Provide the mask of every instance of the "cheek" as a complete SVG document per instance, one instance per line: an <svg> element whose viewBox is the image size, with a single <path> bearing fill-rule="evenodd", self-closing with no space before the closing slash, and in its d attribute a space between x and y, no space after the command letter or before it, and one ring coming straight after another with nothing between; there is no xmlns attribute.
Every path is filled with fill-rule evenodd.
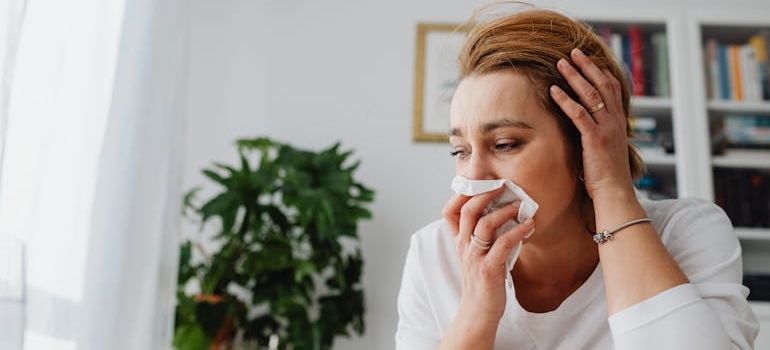
<svg viewBox="0 0 770 350"><path fill-rule="evenodd" d="M536 201L541 205L541 209L550 208L560 211L570 205L574 198L577 186L577 176L572 174L572 170L566 158L566 153L556 152L551 151L539 152L537 158L531 158L520 164L519 168L511 178L520 186Z"/></svg>

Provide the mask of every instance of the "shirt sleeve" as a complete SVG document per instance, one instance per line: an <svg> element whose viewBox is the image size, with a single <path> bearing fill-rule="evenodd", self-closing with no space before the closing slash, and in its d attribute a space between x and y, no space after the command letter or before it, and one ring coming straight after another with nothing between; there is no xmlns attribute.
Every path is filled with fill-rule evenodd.
<svg viewBox="0 0 770 350"><path fill-rule="evenodd" d="M419 261L420 247L414 235L410 243L410 247L407 255L397 305L399 319L395 337L397 350L425 349L435 349L440 341L440 334L435 321L425 286L425 280L422 267Z"/></svg>
<svg viewBox="0 0 770 350"><path fill-rule="evenodd" d="M688 277L690 283L674 287L640 303L614 314L608 319L616 348L626 350L659 348L716 349L752 349L758 330L758 323L746 299L749 290L741 284L742 278L741 248L729 220L722 210L713 203L697 200L686 200L681 208L676 208L660 222L656 226L666 247Z"/></svg>

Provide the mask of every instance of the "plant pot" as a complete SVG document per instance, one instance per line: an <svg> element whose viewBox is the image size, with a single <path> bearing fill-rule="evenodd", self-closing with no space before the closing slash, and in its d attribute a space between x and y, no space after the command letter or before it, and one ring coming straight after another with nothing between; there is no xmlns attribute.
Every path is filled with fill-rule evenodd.
<svg viewBox="0 0 770 350"><path fill-rule="evenodd" d="M195 301L198 305L196 309L196 314L200 323L203 328L205 333L212 339L210 350L228 350L232 348L232 343L236 333L233 323L233 317L228 309L227 296L212 294L200 294L195 296Z"/></svg>

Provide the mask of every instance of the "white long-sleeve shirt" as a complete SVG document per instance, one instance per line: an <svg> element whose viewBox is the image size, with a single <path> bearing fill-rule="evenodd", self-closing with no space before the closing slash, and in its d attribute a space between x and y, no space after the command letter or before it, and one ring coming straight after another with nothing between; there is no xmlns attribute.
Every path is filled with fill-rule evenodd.
<svg viewBox="0 0 770 350"><path fill-rule="evenodd" d="M712 203L695 199L680 199L660 201L640 200L666 247L691 282L670 289L608 317L603 276L599 263L588 279L555 310L544 313L528 312L520 306L515 297L515 284L507 288L507 304L497 330L495 349L731 349L751 349L758 330L758 323L746 299L749 290L741 284L742 274L741 249L730 222L722 210ZM406 260L398 304L399 320L396 335L397 349L435 349L458 311L461 294L461 278L451 233L445 221L441 220L428 225L413 235Z"/></svg>

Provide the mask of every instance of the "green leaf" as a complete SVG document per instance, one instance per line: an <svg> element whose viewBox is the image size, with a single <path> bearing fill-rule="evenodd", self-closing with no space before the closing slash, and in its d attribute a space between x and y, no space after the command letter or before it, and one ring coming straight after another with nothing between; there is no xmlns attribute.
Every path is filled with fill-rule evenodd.
<svg viewBox="0 0 770 350"><path fill-rule="evenodd" d="M300 283L306 278L304 277L311 276L315 271L315 267L313 263L308 261L298 261L295 272L294 277L295 282Z"/></svg>
<svg viewBox="0 0 770 350"><path fill-rule="evenodd" d="M183 324L176 327L173 339L173 345L175 349L182 350L208 350L211 345L211 340L207 338L199 324Z"/></svg>
<svg viewBox="0 0 770 350"><path fill-rule="evenodd" d="M230 184L230 180L229 178L225 178L212 170L208 169L206 169L202 170L202 172L206 177L217 183L223 185L221 186L228 187Z"/></svg>
<svg viewBox="0 0 770 350"><path fill-rule="evenodd" d="M197 210L194 205L193 202L195 198L195 197L200 190L200 187L195 187L185 193L183 197L182 214L184 216L190 215L187 211L188 209Z"/></svg>
<svg viewBox="0 0 770 350"><path fill-rule="evenodd" d="M265 150L280 144L269 139L270 138L260 137L259 138L249 139L240 139L236 141L236 144L239 149L248 150Z"/></svg>
<svg viewBox="0 0 770 350"><path fill-rule="evenodd" d="M177 278L178 284L182 286L186 284L189 280L195 277L195 268L191 264L192 249L192 245L190 241L186 241L182 243L180 248L179 261L179 266Z"/></svg>
<svg viewBox="0 0 770 350"><path fill-rule="evenodd" d="M361 280L363 261L358 247L354 246L352 255L347 249L358 242L358 221L372 217L367 204L374 200L374 191L357 181L355 173L362 162L353 159L353 150L342 150L341 143L337 142L319 152L300 149L263 137L236 140L240 168L218 163L203 171L206 180L223 187L222 191L207 200L197 209L192 206L193 190L184 200L203 223L215 217L221 220L222 228L214 237L214 242L203 242L206 247L212 246L211 259L204 264L192 265L190 243L181 245L177 310L175 316L175 334L195 335L194 325L210 334L222 317L231 318L233 325L242 331L245 339L266 342L270 334L278 334L282 348L309 349L331 349L336 337L363 332L364 301ZM243 303L230 294L222 310L201 306L183 292L182 281L197 281L205 293L225 293L240 287L247 295ZM309 310L314 310L319 319L310 319Z"/></svg>
<svg viewBox="0 0 770 350"><path fill-rule="evenodd" d="M221 218L224 231L231 231L234 224L237 213L237 211L241 204L238 200L238 194L231 192L223 192L207 202L199 210L202 216L202 221L205 222L212 217L217 216Z"/></svg>

